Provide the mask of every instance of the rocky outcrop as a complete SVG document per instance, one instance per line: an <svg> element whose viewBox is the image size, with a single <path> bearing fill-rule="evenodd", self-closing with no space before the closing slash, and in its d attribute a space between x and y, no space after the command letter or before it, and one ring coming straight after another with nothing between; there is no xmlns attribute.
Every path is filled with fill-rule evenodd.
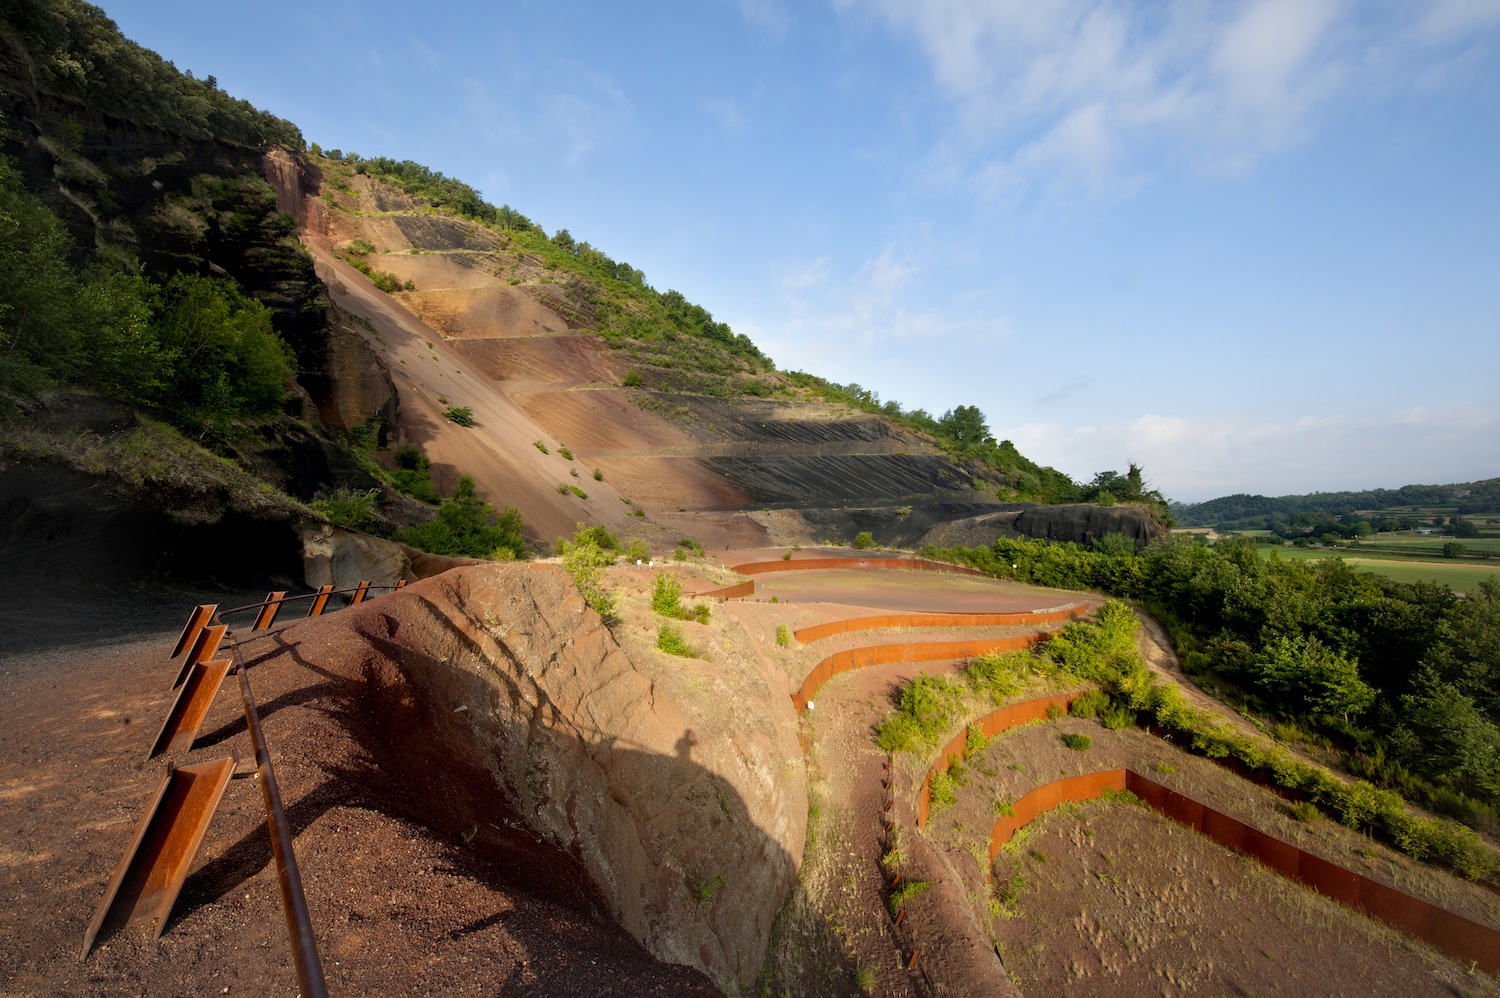
<svg viewBox="0 0 1500 998"><path fill-rule="evenodd" d="M1139 549L1163 537L1163 532L1144 507L1127 505L1104 507L1087 504L1066 504L1049 506L1029 506L1015 510L1006 510L955 520L935 526L921 537L920 543L941 546L972 546L993 544L999 537L1025 537L1087 545L1108 534L1121 534L1133 540Z"/></svg>
<svg viewBox="0 0 1500 998"><path fill-rule="evenodd" d="M458 569L320 622L300 647L309 656L320 646L331 650L318 666L362 679L361 725L373 726L380 766L401 782L424 822L461 833L474 849L503 859L499 867L554 895L597 905L662 960L701 968L727 989L749 986L760 970L774 918L794 879L804 845L807 796L785 688L766 682L752 662L715 663L759 693L728 712L716 698L674 697L652 678L652 663L633 663L563 572L547 564L493 564Z"/></svg>

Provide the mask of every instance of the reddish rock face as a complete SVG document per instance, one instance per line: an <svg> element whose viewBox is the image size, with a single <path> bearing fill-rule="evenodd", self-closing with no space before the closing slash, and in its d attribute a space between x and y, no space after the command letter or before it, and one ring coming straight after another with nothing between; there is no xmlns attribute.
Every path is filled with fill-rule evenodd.
<svg viewBox="0 0 1500 998"><path fill-rule="evenodd" d="M284 632L308 664L362 684L358 709L381 766L406 787L414 814L435 827L463 834L474 848L507 858L519 881L611 917L662 960L698 967L723 986L753 981L761 967L775 914L793 882L803 849L807 808L806 787L786 691L765 679L750 661L714 664L739 673L732 704L716 697L674 697L652 679L653 670L677 667L667 662L633 663L563 572L551 565L491 564L458 568L367 604Z"/></svg>

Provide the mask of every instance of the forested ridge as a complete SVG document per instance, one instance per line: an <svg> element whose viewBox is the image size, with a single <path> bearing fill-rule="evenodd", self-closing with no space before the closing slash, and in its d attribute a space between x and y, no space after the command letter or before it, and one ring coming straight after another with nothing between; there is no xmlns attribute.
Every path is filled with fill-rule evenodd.
<svg viewBox="0 0 1500 998"><path fill-rule="evenodd" d="M1450 508L1457 515L1500 512L1500 478L1445 485L1409 485L1394 489L1379 489L1351 492L1328 492L1270 497L1241 493L1194 504L1173 503L1171 509L1178 522L1185 526L1223 526L1229 529L1260 528L1268 519L1285 521L1298 514L1320 514L1325 518L1343 518L1361 511L1397 511L1404 507L1411 509Z"/></svg>

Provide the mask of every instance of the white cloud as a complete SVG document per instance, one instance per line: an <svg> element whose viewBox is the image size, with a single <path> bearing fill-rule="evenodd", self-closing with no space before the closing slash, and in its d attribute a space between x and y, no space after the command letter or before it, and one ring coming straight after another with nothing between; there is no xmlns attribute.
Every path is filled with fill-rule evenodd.
<svg viewBox="0 0 1500 998"><path fill-rule="evenodd" d="M1122 469L1128 460L1140 462L1155 485L1173 499L1196 502L1240 491L1271 495L1475 480L1500 474L1500 457L1474 452L1474 440L1493 439L1500 426L1500 404L1470 403L1437 408L1416 408L1363 416L1345 415L1268 420L1240 412L1225 412L1192 419L1149 414L1124 423L1068 427L1057 423L1031 423L1005 431L1024 454L1083 478L1108 467Z"/></svg>
<svg viewBox="0 0 1500 998"><path fill-rule="evenodd" d="M956 120L925 167L929 179L966 178L992 196L1035 182L1101 191L1137 183L1139 173L1181 156L1207 170L1242 169L1304 134L1319 107L1335 96L1379 86L1409 63L1441 61L1447 56L1433 48L1500 26L1500 0L1429 0L1387 12L1341 0L1239 0L1229 3L1183 0L1154 3L1114 0L835 0L845 11L872 10L900 39L911 39L929 60L935 82L956 107Z"/></svg>

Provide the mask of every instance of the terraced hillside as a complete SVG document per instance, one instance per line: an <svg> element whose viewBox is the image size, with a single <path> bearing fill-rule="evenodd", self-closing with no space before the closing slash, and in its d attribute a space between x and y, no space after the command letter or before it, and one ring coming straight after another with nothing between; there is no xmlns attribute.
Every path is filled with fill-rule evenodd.
<svg viewBox="0 0 1500 998"><path fill-rule="evenodd" d="M377 382L388 374L399 401L398 438L424 448L440 488L450 487L460 472L474 474L483 494L498 506L517 505L535 537L548 542L583 521L612 528L688 530L705 543L741 546L784 541L849 538L867 526L829 511L884 510L877 540L915 544L937 522L1025 507L996 501L1004 476L951 459L927 436L882 416L807 396L748 347L730 349L712 340L644 337L631 331L638 306L602 285L559 270L500 230L434 209L394 186L333 161L275 151L266 160L282 209L293 213L334 303L333 363L320 400L325 418L352 429L386 403ZM1128 509L1088 536L1112 530L1148 540L1152 530ZM458 427L441 416L449 405L474 409L474 427ZM921 509L918 519L897 525L896 509Z"/></svg>

